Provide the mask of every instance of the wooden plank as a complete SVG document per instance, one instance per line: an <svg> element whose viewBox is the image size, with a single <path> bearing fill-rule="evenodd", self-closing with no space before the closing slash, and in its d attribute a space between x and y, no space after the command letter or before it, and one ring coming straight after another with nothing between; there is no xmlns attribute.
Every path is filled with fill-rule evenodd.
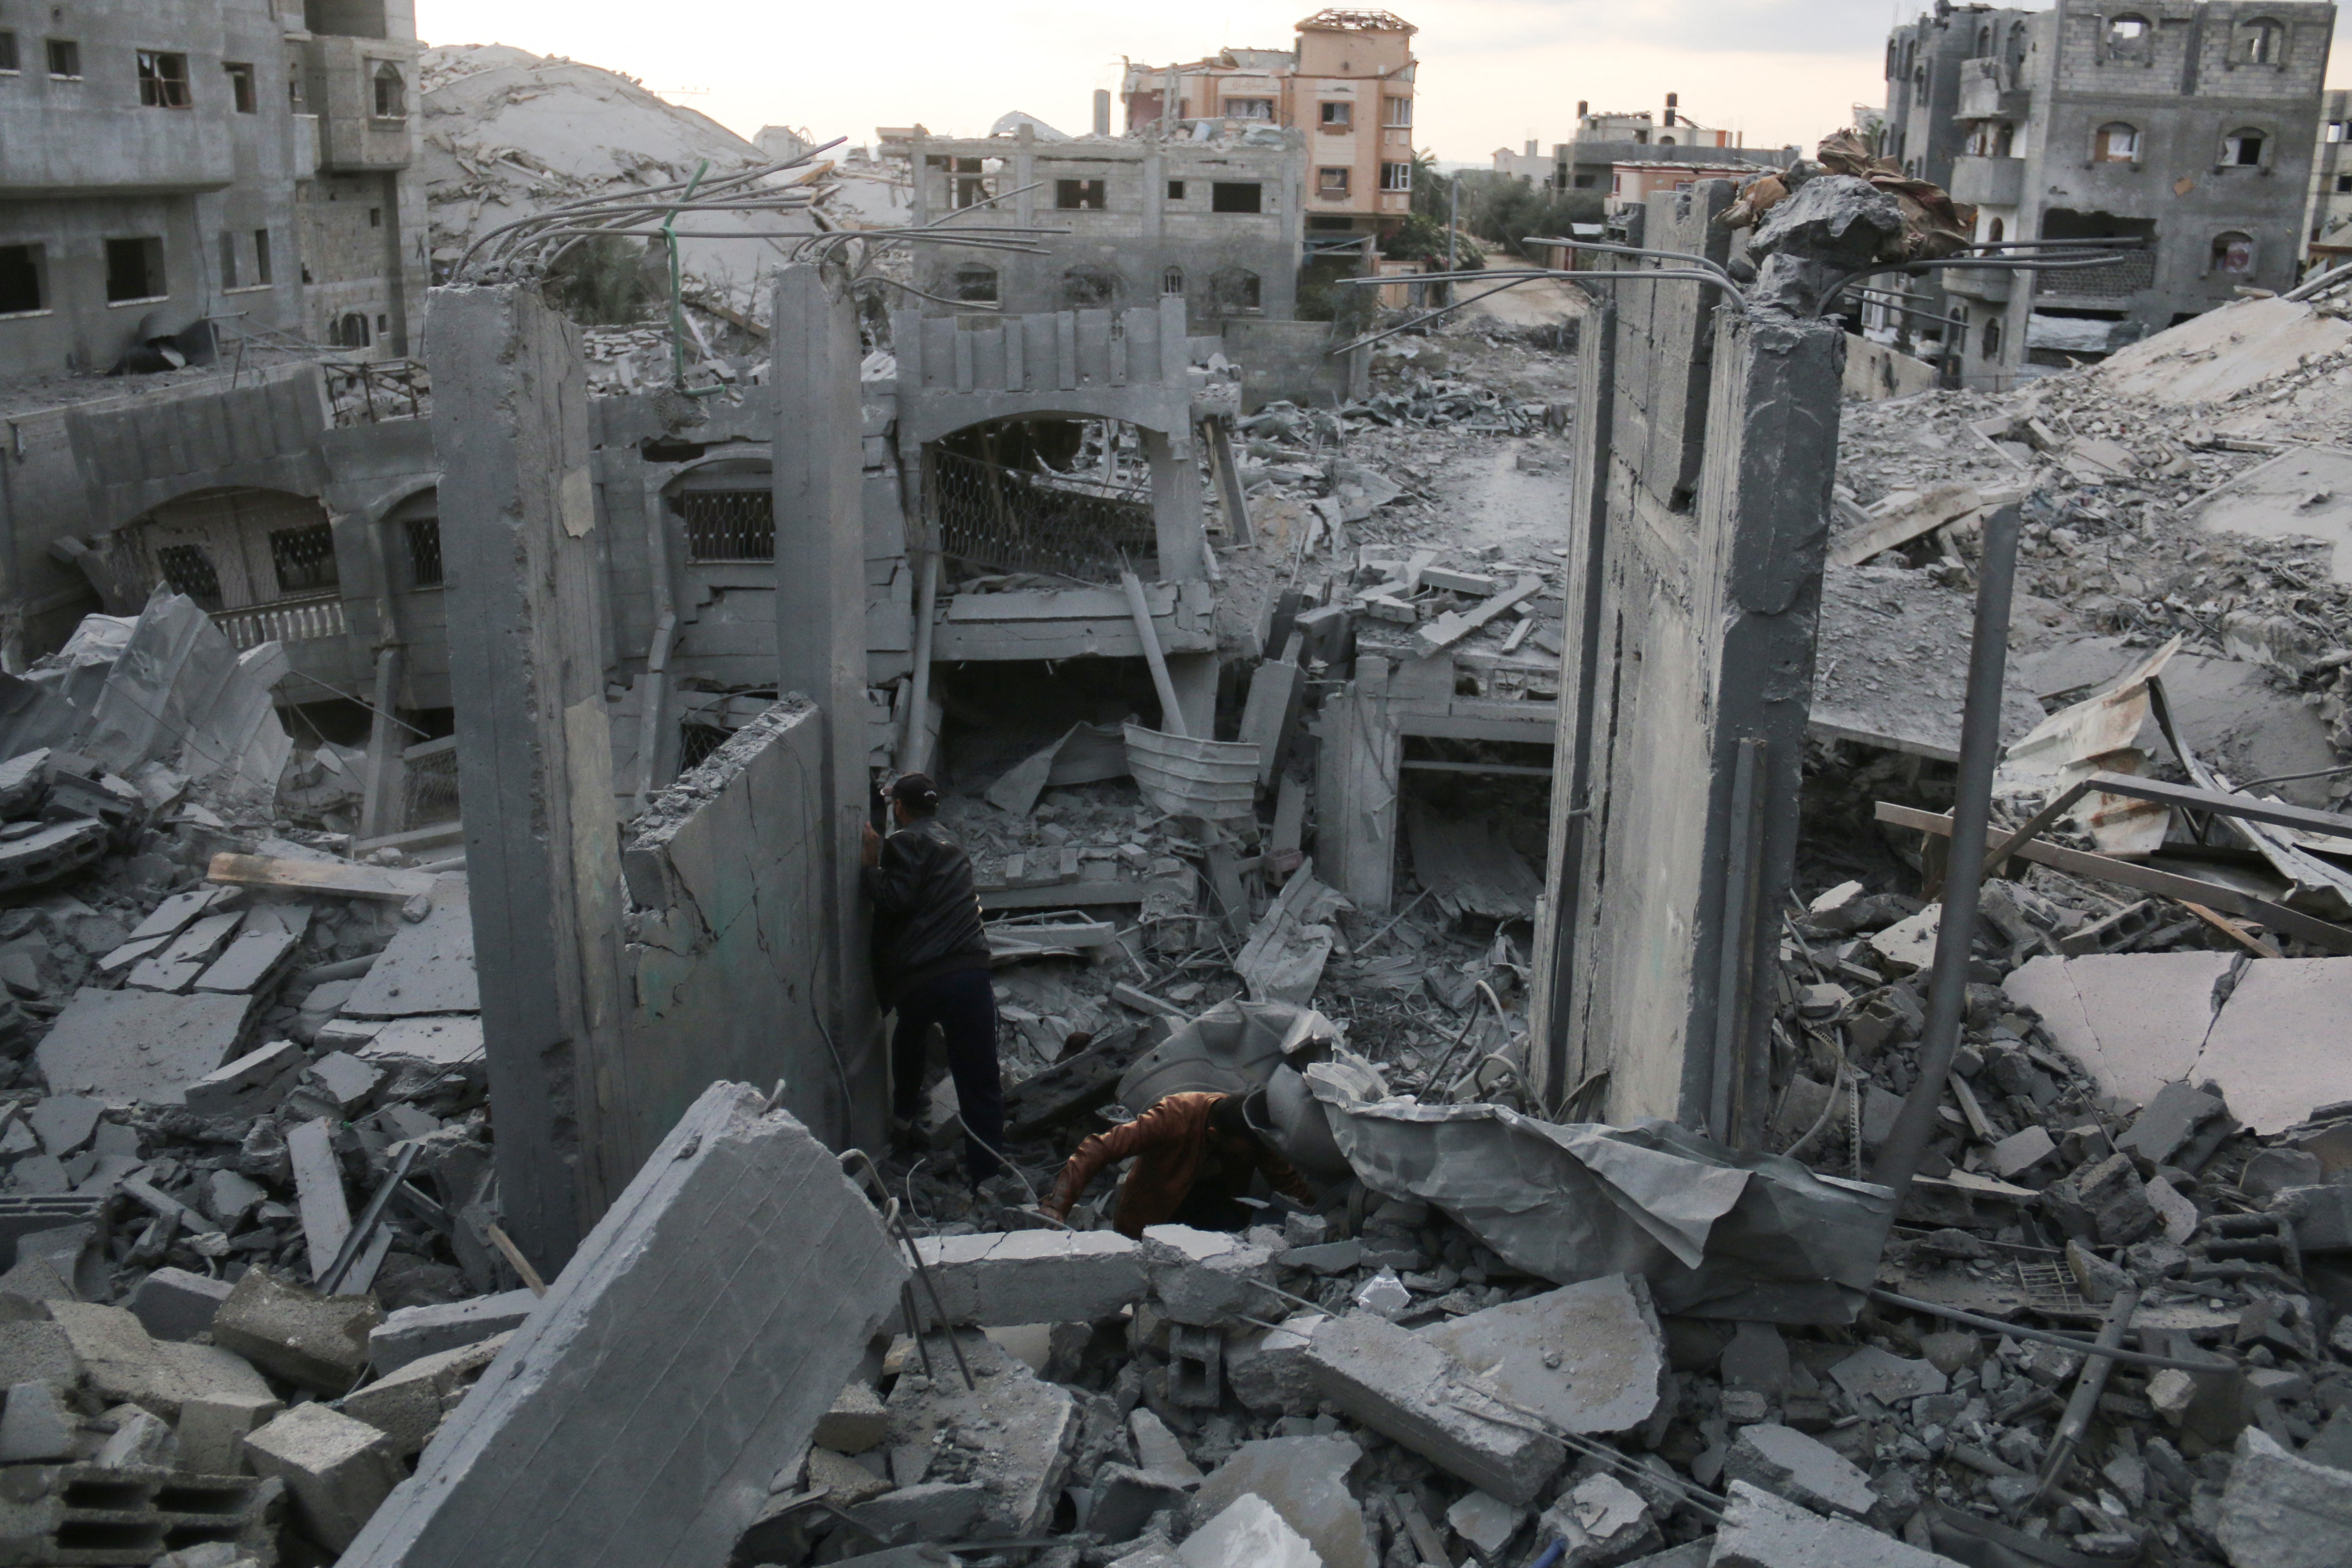
<svg viewBox="0 0 2352 1568"><path fill-rule="evenodd" d="M1415 636L1426 653L1437 652L1467 637L1519 603L1535 596L1543 584L1541 577L1531 574L1520 576L1509 590L1496 595L1467 613L1451 611L1422 626Z"/></svg>
<svg viewBox="0 0 2352 1568"><path fill-rule="evenodd" d="M273 889L299 892L401 902L432 891L436 878L430 874L340 862L312 861L224 852L215 856L207 870L207 880L223 885Z"/></svg>
<svg viewBox="0 0 2352 1568"><path fill-rule="evenodd" d="M2186 904L2196 903L2252 920L2273 931L2292 935L2336 953L2352 955L2352 930L2222 885L2107 857L2068 848L2039 839L2018 847L2011 858L2026 859L2073 874L2156 893ZM1877 821L1947 838L1951 832L1950 816L1881 801L1876 804Z"/></svg>
<svg viewBox="0 0 2352 1568"><path fill-rule="evenodd" d="M1899 510L1887 514L1864 510L1870 523L1859 532L1832 542L1829 555L1830 565L1851 566L1987 506L2019 498L2004 494L2000 500L1990 500L1968 484L1940 485L1915 497Z"/></svg>

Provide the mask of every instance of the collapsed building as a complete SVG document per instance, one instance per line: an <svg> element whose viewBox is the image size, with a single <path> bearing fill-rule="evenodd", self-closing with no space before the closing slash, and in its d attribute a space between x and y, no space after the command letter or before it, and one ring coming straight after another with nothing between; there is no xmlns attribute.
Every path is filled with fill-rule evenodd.
<svg viewBox="0 0 2352 1568"><path fill-rule="evenodd" d="M2335 13L2327 5L2287 5L2250 12L2189 6L2097 14L2063 5L2040 12L1938 5L1935 13L1889 34L1885 154L1976 208L1979 240L2127 239L2137 247L2113 264L2028 278L1986 269L1873 305L1869 317L1909 353L1940 363L1961 384L2003 389L2041 370L2091 361L2235 298L2240 289L2285 289L2298 276L2320 99Z"/></svg>
<svg viewBox="0 0 2352 1568"><path fill-rule="evenodd" d="M986 311L876 261L881 242L811 235L764 284L758 336L633 388L541 298L545 252L523 249L431 295L427 399L338 414L313 371L269 378L248 405L168 395L74 411L53 451L121 518L194 489L205 408L245 407L246 471L350 484L331 556L373 618L351 651L190 595L159 554L61 551L117 598L0 689L6 1274L0 1542L31 1561L441 1563L2329 1563L2351 1491L2342 1012L2352 925L2342 766L2351 602L2334 561L2352 331L2331 299L2243 300L2037 388L1843 404L1844 282L1928 250L1892 184L1802 165L1744 190L1701 178L1618 214L1632 255L1586 252L1573 319L1526 331L1473 313L1319 348L1362 366L1351 394L1286 401L1179 297ZM950 1080L932 1086L914 1152L884 1156L884 1068L855 868L877 775L920 766L942 779L996 953L1011 1170L975 1193L938 1170L960 1129ZM1051 1225L1035 1198L1072 1144L1179 1090L1260 1088L1315 1203L1264 1197L1244 1231L1115 1230L1101 1188ZM304 680L374 696L364 746L308 735ZM1027 268L1033 221L942 227ZM1084 159L1023 125L982 146Z"/></svg>

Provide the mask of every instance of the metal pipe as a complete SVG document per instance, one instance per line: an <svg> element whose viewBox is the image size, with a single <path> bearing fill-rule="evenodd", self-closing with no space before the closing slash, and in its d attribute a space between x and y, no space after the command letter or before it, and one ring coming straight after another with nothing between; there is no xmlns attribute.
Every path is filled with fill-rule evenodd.
<svg viewBox="0 0 2352 1568"><path fill-rule="evenodd" d="M1748 1015L1748 992L1754 940L1753 897L1762 838L1759 783L1766 742L1761 736L1738 739L1733 771L1728 846L1718 942L1719 961L1709 1094L1709 1123L1715 1137L1727 1147L1746 1148L1734 1121L1746 1122L1744 1096L1736 1093Z"/></svg>
<svg viewBox="0 0 2352 1568"><path fill-rule="evenodd" d="M2112 1358L2095 1351L2086 1360L2056 1432L2040 1479L2037 1500L2048 1494L2061 1480L2090 1422L2114 1364ZM2115 1298L2096 1342L2100 1352L2118 1348L2136 1311L2142 1291L2135 1285L2120 1291Z"/></svg>
<svg viewBox="0 0 2352 1568"><path fill-rule="evenodd" d="M921 773L927 764L929 740L928 713L935 636L934 625L940 572L940 554L935 548L925 553L918 605L907 728L900 745L901 773Z"/></svg>
<svg viewBox="0 0 2352 1568"><path fill-rule="evenodd" d="M2088 1353L2098 1348L2095 1341L2042 1330L1871 1287L1864 1292L1871 1299L1906 1310L1959 1323L1990 1333L2054 1345ZM2208 1373L2232 1370L2235 1363L2219 1355L2210 1361L2195 1361L2115 1348L2098 1352L2124 1364Z"/></svg>
<svg viewBox="0 0 2352 1568"><path fill-rule="evenodd" d="M1897 1208L1925 1155L1958 1045L1979 900L1994 771L1999 758L2005 660L2021 514L2017 505L1998 508L1985 521L1948 870L1916 1082L1886 1142L1873 1176L1893 1190Z"/></svg>

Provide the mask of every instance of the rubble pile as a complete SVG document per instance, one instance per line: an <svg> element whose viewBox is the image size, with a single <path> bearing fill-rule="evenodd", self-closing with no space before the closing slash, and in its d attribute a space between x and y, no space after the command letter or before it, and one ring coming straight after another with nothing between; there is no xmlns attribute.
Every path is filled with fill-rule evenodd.
<svg viewBox="0 0 2352 1568"><path fill-rule="evenodd" d="M351 833L324 826L353 808L364 752L327 743L296 750L268 704L285 663L275 643L239 655L189 600L160 593L136 619L91 616L66 650L10 682L8 759L0 764L0 1218L5 1407L0 1417L0 1556L23 1562L168 1562L184 1568L327 1561L351 1542L536 1299L501 1249L489 1197L490 1135L462 858L449 844L436 863L386 847L352 858Z"/></svg>

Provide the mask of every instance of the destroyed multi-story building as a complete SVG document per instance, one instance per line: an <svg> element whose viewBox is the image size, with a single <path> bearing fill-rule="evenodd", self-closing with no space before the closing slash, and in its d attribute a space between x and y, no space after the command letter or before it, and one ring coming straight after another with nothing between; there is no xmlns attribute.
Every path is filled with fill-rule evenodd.
<svg viewBox="0 0 2352 1568"><path fill-rule="evenodd" d="M1163 298L1180 299L1197 331L1214 331L1224 320L1291 320L1295 314L1305 212L1307 142L1305 133L1271 125L1226 123L1209 137L1167 135L1156 121L1130 134L1046 141L1025 124L1012 135L973 139L936 137L921 131L881 144L884 156L903 160L912 178L909 221L919 226L954 214L962 229L1043 240L1048 254L934 247L918 259L916 283L938 300L1024 314L1066 310L1145 307Z"/></svg>
<svg viewBox="0 0 2352 1568"><path fill-rule="evenodd" d="M2352 156L2346 151L2352 142L2352 91L2330 89L2324 96L2321 121L2315 147L2310 193L2306 213L2305 259L2319 270L2340 265L2352 255Z"/></svg>
<svg viewBox="0 0 2352 1568"><path fill-rule="evenodd" d="M2232 299L2241 288L2284 289L2297 273L2314 142L2335 15L2332 5L2294 3L2261 7L2169 4L2126 12L2062 3L2039 12L1947 6L1889 35L1885 153L1976 209L1979 243L2117 239L2132 248L2106 265L2030 273L1979 268L1877 304L1869 317L1909 353L1939 362L1961 385L1995 388L2100 356Z"/></svg>
<svg viewBox="0 0 2352 1568"><path fill-rule="evenodd" d="M412 178L416 46L410 8L395 0L235 0L220 5L96 6L7 18L0 35L0 132L11 151L0 174L0 359L18 372L104 372L127 363L211 358L220 339L278 332L388 357L405 354L424 283L422 187Z"/></svg>
<svg viewBox="0 0 2352 1568"><path fill-rule="evenodd" d="M1307 138L1308 183L1304 202L1309 245L1387 232L1411 210L1417 61L1411 47L1416 27L1385 10L1332 8L1298 22L1293 49L1228 48L1199 61L1160 67L1127 63L1120 89L1129 132L1152 124L1189 135L1199 121L1219 120L1298 131Z"/></svg>

